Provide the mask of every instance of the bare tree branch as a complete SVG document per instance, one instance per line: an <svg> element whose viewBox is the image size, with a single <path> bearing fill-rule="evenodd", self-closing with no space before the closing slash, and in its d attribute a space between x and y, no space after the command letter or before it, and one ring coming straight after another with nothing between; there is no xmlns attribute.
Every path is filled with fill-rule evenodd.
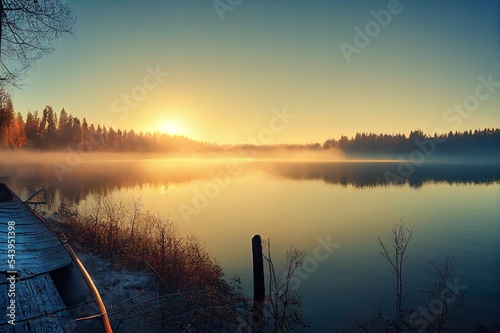
<svg viewBox="0 0 500 333"><path fill-rule="evenodd" d="M36 60L55 51L55 40L60 37L72 34L73 28L76 21L76 16L69 6L60 0L23 0L19 1L5 0L0 0L0 84L5 84L16 86L16 81L25 78L27 70L33 67Z"/></svg>
<svg viewBox="0 0 500 333"><path fill-rule="evenodd" d="M394 292L393 292L396 298L396 324L400 325L402 318L404 312L402 302L406 297L406 293L404 290L404 283L403 276L405 272L404 269L404 264L408 257L406 254L406 250L413 234L413 227L410 229L406 227L402 218L399 223L397 223L392 231L393 235L393 252L390 252L380 239L380 237L377 237L382 248L381 254L387 259L391 266L391 272L395 275L396 279L393 284Z"/></svg>

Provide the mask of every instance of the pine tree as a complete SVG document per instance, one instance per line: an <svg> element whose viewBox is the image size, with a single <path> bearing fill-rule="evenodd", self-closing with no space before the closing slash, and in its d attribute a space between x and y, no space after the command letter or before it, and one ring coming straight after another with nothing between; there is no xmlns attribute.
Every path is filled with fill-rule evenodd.
<svg viewBox="0 0 500 333"><path fill-rule="evenodd" d="M25 128L25 136L28 142L35 141L36 139L40 124L40 120L38 117L38 113L36 110L34 114L30 112L27 113Z"/></svg>
<svg viewBox="0 0 500 333"><path fill-rule="evenodd" d="M10 95L7 91L0 87L0 145L5 148L10 146L11 138L11 127L14 121L15 116L14 115L14 111L12 101Z"/></svg>
<svg viewBox="0 0 500 333"><path fill-rule="evenodd" d="M27 142L27 140L25 134L25 124L21 113L17 113L17 117L14 120L11 126L11 141L9 144L11 148L22 148Z"/></svg>

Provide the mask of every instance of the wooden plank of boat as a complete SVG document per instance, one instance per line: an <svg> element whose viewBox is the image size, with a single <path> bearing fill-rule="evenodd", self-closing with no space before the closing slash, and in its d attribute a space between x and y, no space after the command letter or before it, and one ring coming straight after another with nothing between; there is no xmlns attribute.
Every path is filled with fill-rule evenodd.
<svg viewBox="0 0 500 333"><path fill-rule="evenodd" d="M77 325L60 296L49 273L45 273L28 279L20 280L16 283L16 309L19 309L16 314L15 327L16 331L37 332L73 332L77 331ZM8 308L8 297L2 298L2 309ZM1 332L7 332L11 324L7 323L1 327ZM7 288L1 288L5 293L7 296Z"/></svg>
<svg viewBox="0 0 500 333"><path fill-rule="evenodd" d="M0 316L0 332L102 332L112 332L104 305L92 280L81 263L68 244L61 241L45 222L4 184L0 183L0 277L5 276L0 282L0 304L2 309L6 309L12 297L7 297L10 283L8 279L11 271L16 270L15 296L16 308L15 327L8 322L9 318L6 313ZM15 263L12 267L8 262L9 257L8 242L11 238L15 240ZM9 235L9 220L14 228Z"/></svg>
<svg viewBox="0 0 500 333"><path fill-rule="evenodd" d="M61 242L54 234L20 199L13 197L13 200L0 202L0 215L2 226L0 233L0 259L7 259L8 251L7 247L8 235L8 221L14 221L14 228L15 238L10 238L15 240L15 268L18 273L19 279L54 270L71 264L72 260L68 253L65 251ZM8 261L4 260L2 264L6 265Z"/></svg>

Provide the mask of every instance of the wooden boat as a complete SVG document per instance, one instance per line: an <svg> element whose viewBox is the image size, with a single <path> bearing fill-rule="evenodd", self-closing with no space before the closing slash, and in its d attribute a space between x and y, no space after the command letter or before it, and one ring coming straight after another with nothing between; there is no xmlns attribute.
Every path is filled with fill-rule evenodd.
<svg viewBox="0 0 500 333"><path fill-rule="evenodd" d="M24 202L4 184L0 182L0 328L0 332L34 332L38 333L71 332L112 332L104 304L92 280L80 261L68 244L60 239L35 211Z"/></svg>

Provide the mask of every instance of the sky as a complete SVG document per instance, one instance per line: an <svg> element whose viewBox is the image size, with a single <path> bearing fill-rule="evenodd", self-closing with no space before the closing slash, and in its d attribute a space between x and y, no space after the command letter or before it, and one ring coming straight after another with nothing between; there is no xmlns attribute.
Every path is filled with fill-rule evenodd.
<svg viewBox="0 0 500 333"><path fill-rule="evenodd" d="M357 132L404 133L417 129L430 133L500 126L500 5L498 0L392 0L388 1L368 0L351 1L245 0L186 1L170 0L118 1L74 0L69 2L77 17L74 36L57 40L57 49L49 56L38 60L26 79L12 93L15 110L25 115L29 111L41 111L48 104L59 114L61 108L87 122L140 132L160 130L218 144L254 142L259 144L320 142L343 135L352 136Z"/></svg>

